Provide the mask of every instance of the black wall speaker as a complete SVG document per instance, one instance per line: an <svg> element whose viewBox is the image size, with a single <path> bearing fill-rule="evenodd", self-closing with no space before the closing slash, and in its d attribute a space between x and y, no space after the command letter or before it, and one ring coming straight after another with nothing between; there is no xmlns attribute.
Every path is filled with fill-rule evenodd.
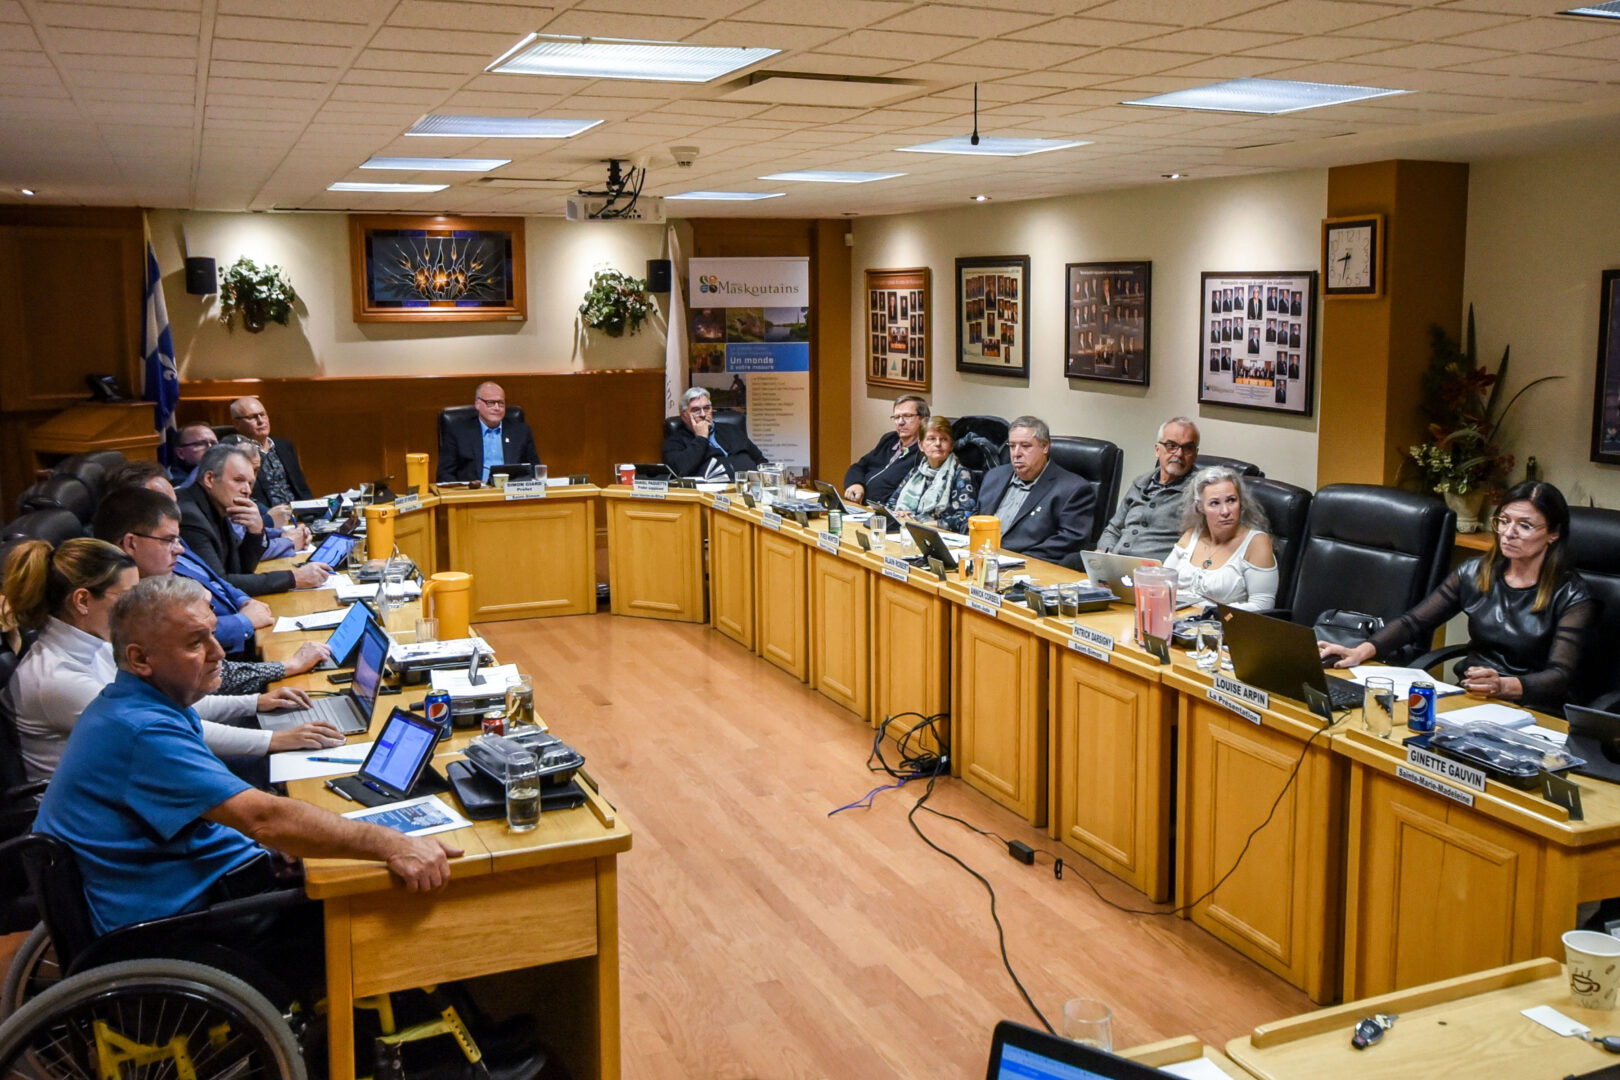
<svg viewBox="0 0 1620 1080"><path fill-rule="evenodd" d="M186 290L189 295L208 295L217 292L218 287L215 259L207 257L189 257L185 260Z"/></svg>
<svg viewBox="0 0 1620 1080"><path fill-rule="evenodd" d="M647 261L647 270L648 292L656 294L668 294L671 290L671 283L672 265L669 259L655 259Z"/></svg>

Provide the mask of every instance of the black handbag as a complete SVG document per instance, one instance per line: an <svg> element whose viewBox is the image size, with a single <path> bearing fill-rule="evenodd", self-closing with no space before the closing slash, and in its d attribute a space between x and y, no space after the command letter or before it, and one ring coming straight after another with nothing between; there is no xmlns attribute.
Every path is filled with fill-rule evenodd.
<svg viewBox="0 0 1620 1080"><path fill-rule="evenodd" d="M1384 620L1380 617L1357 612L1338 609L1329 609L1320 614L1313 627L1317 639L1351 649L1367 641L1384 626Z"/></svg>

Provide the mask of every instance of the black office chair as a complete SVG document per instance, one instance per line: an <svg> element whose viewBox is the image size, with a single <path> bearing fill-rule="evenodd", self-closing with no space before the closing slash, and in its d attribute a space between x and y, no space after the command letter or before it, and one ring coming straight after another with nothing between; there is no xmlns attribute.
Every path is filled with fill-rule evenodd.
<svg viewBox="0 0 1620 1080"><path fill-rule="evenodd" d="M1208 454L1200 452L1197 459L1196 467L1200 469L1219 466L1229 468L1241 476L1250 477L1264 477L1264 473L1254 464L1238 459Z"/></svg>
<svg viewBox="0 0 1620 1080"><path fill-rule="evenodd" d="M1308 490L1278 481L1258 476L1245 476L1244 484L1249 496L1266 516L1277 564L1279 579L1277 595L1280 600L1288 596L1293 585L1300 547L1305 536L1312 497Z"/></svg>
<svg viewBox="0 0 1620 1080"><path fill-rule="evenodd" d="M1350 610L1393 620L1435 589L1449 570L1456 516L1436 497L1374 485L1338 484L1321 488L1312 499L1305 536L1301 543L1287 609L1291 622L1313 626L1324 610ZM1401 664L1422 650L1415 645L1395 657L1383 658Z"/></svg>
<svg viewBox="0 0 1620 1080"><path fill-rule="evenodd" d="M746 433L746 413L733 409L716 409L713 416L714 421L717 426L729 426L738 428ZM663 433L666 438L675 433L683 423L679 415L664 418Z"/></svg>
<svg viewBox="0 0 1620 1080"><path fill-rule="evenodd" d="M968 470L974 480L976 490L981 487L985 473L1000 463L1000 455L1002 448L993 444L985 437L968 430L959 438L955 440L953 451L960 465Z"/></svg>
<svg viewBox="0 0 1620 1080"><path fill-rule="evenodd" d="M1083 544L1086 550L1094 549L1098 538L1112 515L1120 490L1124 457L1121 448L1109 441L1078 436L1052 435L1050 446L1050 459L1057 465L1090 481L1095 487L1096 501L1091 532Z"/></svg>
<svg viewBox="0 0 1620 1080"><path fill-rule="evenodd" d="M996 448L1004 447L1008 443L1009 431L1008 421L998 416L986 415L968 415L957 418L952 424L953 440L960 443L965 435L971 433L980 437Z"/></svg>
<svg viewBox="0 0 1620 1080"><path fill-rule="evenodd" d="M32 486L24 504L27 510L44 510L59 508L71 512L82 525L88 525L94 515L96 500L90 489L76 477L69 475L53 475ZM97 470L101 467L92 465L85 468Z"/></svg>
<svg viewBox="0 0 1620 1080"><path fill-rule="evenodd" d="M43 539L55 546L70 538L86 535L84 525L73 512L59 508L27 511L0 529L0 541L24 539Z"/></svg>
<svg viewBox="0 0 1620 1080"><path fill-rule="evenodd" d="M126 460L123 454L117 451L105 450L85 452L69 456L56 464L52 470L54 475L75 477L89 489L93 499L98 502L104 491L105 478L108 473Z"/></svg>

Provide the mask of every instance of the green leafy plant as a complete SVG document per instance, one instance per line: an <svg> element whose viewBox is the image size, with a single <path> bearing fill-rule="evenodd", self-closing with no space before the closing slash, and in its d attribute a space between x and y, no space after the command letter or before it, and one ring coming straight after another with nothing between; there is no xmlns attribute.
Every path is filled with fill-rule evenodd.
<svg viewBox="0 0 1620 1080"><path fill-rule="evenodd" d="M632 335L638 332L642 323L653 310L653 304L647 293L648 282L611 269L603 269L594 274L579 310L586 326L600 330L613 337L625 335L626 329Z"/></svg>
<svg viewBox="0 0 1620 1080"><path fill-rule="evenodd" d="M1460 347L1440 326L1431 327L1432 353L1422 378L1420 408L1428 422L1429 441L1406 448L1428 488L1440 494L1464 495L1502 485L1515 459L1503 450L1498 440L1502 426L1514 405L1532 386L1564 376L1544 376L1528 382L1503 403L1510 351L1508 346L1495 372L1486 371L1477 360L1474 312L1469 306L1464 344Z"/></svg>
<svg viewBox="0 0 1620 1080"><path fill-rule="evenodd" d="M240 313L244 328L253 333L261 332L270 321L286 326L298 297L278 266L261 267L245 255L220 273L220 321L229 329L234 329L233 318Z"/></svg>

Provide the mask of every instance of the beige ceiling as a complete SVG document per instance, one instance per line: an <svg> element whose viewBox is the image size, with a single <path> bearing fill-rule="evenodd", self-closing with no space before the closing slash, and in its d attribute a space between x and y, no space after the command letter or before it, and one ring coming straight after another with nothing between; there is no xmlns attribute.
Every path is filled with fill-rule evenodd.
<svg viewBox="0 0 1620 1080"><path fill-rule="evenodd" d="M1560 0L1001 0L964 4L891 0L560 0L546 5L445 0L0 0L0 199L31 186L43 202L225 209L341 209L558 214L571 187L600 185L603 158L648 155L647 194L702 188L772 190L761 174L809 167L906 172L907 177L868 185L776 184L788 196L753 204L678 203L683 215L838 216L957 205L979 191L1004 201L1156 182L1163 172L1205 177L1405 154L1474 157L1547 139L1611 133L1620 114L1620 22L1556 15ZM530 31L782 49L758 69L918 80L916 96L874 109L742 102L727 94L726 80L701 86L484 74L485 67ZM1127 99L1240 76L1366 84L1415 91L1396 97L1272 118L1123 107ZM402 138L402 132L425 112L593 118L606 122L572 141ZM980 83L982 133L1091 139L1091 146L1016 160L896 154L895 147L969 132L973 82ZM555 181L529 188L479 184L473 175L360 172L356 167L371 155L512 157L493 177ZM449 190L428 196L335 194L324 190L333 180L449 181ZM694 167L675 168L670 145L700 147Z"/></svg>

